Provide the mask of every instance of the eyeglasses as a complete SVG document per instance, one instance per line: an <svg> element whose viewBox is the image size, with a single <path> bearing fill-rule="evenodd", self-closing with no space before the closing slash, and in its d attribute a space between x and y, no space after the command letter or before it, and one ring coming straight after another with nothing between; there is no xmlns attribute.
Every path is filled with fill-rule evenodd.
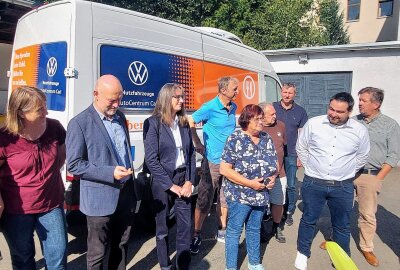
<svg viewBox="0 0 400 270"><path fill-rule="evenodd" d="M256 122L263 122L264 121L264 117L258 117L251 119L254 120Z"/></svg>
<svg viewBox="0 0 400 270"><path fill-rule="evenodd" d="M182 99L183 101L185 99L185 95L173 95L172 98L174 98L178 100Z"/></svg>

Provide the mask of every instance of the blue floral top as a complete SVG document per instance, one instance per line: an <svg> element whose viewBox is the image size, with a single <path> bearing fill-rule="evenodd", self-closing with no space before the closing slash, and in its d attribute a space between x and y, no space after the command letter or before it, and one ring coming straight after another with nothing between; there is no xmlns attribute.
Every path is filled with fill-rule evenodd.
<svg viewBox="0 0 400 270"><path fill-rule="evenodd" d="M273 144L272 138L265 132L260 132L260 139L257 145L251 140L250 136L246 134L241 130L237 130L227 139L221 159L221 161L232 164L233 169L248 179L261 178L266 178L275 174L277 169L277 154ZM257 191L251 188L236 184L225 178L223 182L223 190L227 200L234 201L253 206L263 206L268 204L268 190Z"/></svg>

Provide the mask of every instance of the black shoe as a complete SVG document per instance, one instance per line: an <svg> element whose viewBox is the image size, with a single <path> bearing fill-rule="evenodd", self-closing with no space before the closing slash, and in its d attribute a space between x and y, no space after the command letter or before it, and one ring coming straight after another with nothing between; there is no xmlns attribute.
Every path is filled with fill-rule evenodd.
<svg viewBox="0 0 400 270"><path fill-rule="evenodd" d="M272 219L272 214L264 214L263 219L263 221L268 221Z"/></svg>
<svg viewBox="0 0 400 270"><path fill-rule="evenodd" d="M192 242L190 248L190 252L193 254L198 254L199 252L199 248L202 242L202 240L201 235L197 235L192 238Z"/></svg>
<svg viewBox="0 0 400 270"><path fill-rule="evenodd" d="M294 222L293 219L292 214L287 214L286 222L285 220L286 225L291 226L292 226Z"/></svg>
<svg viewBox="0 0 400 270"><path fill-rule="evenodd" d="M278 227L275 233L275 238L277 242L282 243L286 243L286 239L282 232L282 229Z"/></svg>
<svg viewBox="0 0 400 270"><path fill-rule="evenodd" d="M260 242L263 243L269 243L271 238L274 236L274 235L270 233L266 234L268 233L262 233L260 236Z"/></svg>

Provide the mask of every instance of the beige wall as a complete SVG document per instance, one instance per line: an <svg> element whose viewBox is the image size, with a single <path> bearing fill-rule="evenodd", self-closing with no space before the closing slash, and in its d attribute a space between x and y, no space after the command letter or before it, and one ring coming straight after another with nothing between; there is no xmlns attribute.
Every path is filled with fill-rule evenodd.
<svg viewBox="0 0 400 270"><path fill-rule="evenodd" d="M348 29L351 43L359 43L383 41L391 41L398 40L399 26L399 0L394 0L393 15L390 17L378 17L378 0L361 0L360 11L360 17L358 21L347 21L347 6L348 0L338 0L344 15L345 23Z"/></svg>

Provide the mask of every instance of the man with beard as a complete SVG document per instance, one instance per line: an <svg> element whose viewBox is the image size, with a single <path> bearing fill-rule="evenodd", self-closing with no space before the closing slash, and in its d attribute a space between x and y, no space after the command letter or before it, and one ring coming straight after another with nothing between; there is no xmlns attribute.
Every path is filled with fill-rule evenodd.
<svg viewBox="0 0 400 270"><path fill-rule="evenodd" d="M303 202L303 214L299 225L297 245L297 256L295 262L295 267L300 270L307 270L307 260L311 254L310 249L314 237L316 224L326 202L330 211L333 230L332 239L337 243L350 255L350 217L352 210L354 195L353 181L356 174L367 162L369 149L369 138L367 129L357 121L349 118L354 105L354 100L349 93L341 92L331 97L327 115L317 116L308 121L299 135L296 147L297 153L305 169L305 173L301 190Z"/></svg>

